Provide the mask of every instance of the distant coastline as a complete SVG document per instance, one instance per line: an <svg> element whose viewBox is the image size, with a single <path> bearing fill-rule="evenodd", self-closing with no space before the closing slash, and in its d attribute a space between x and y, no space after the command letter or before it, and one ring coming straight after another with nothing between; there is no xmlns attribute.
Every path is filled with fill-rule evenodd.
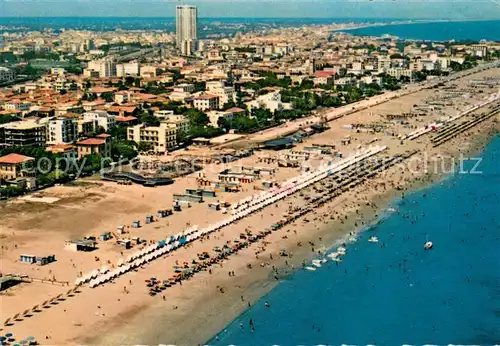
<svg viewBox="0 0 500 346"><path fill-rule="evenodd" d="M347 32L350 34L358 36L367 36L380 37L384 35L388 35L395 36L401 39L408 40L448 41L453 40L459 41L468 40L479 41L484 39L490 41L500 41L500 20L437 20L435 21L411 21L395 23L383 23L360 25L355 28L349 28L334 30L334 32Z"/></svg>

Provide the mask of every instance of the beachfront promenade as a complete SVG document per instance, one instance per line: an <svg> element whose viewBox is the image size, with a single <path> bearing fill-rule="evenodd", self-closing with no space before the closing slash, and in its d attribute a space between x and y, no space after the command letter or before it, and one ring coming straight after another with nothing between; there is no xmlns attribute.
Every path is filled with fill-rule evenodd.
<svg viewBox="0 0 500 346"><path fill-rule="evenodd" d="M232 146L237 142L248 140L255 142L262 142L290 134L304 127L320 123L325 119L330 122L344 117L399 98L417 93L421 91L435 87L439 84L453 81L490 69L495 68L500 66L500 62L495 61L493 62L484 64L469 70L454 73L446 77L440 77L421 83L408 85L406 89L384 93L356 103L345 105L341 107L327 110L324 114L318 115L296 120L277 127L262 131L257 134L246 136L231 143Z"/></svg>
<svg viewBox="0 0 500 346"><path fill-rule="evenodd" d="M368 158L378 154L387 149L387 146L374 146L363 150L348 157L334 164L328 162L322 167L310 173L306 173L286 181L280 187L268 192L264 192L242 199L236 204L238 208L233 208L233 215L230 217L200 230L195 227L189 228L155 244L147 247L131 255L125 259L119 259L115 269L110 272L107 266L95 270L75 280L75 285L80 285L88 283L89 287L93 288L111 281L115 278L124 274L164 255L168 254L185 245L232 224L243 218L256 212L303 189L324 179L333 174L341 172L347 168Z"/></svg>

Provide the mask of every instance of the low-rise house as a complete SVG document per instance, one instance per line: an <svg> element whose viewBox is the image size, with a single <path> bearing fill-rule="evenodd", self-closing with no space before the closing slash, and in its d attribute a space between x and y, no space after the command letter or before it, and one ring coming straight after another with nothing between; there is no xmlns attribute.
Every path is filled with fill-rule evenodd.
<svg viewBox="0 0 500 346"><path fill-rule="evenodd" d="M254 100L244 103L250 111L255 108L269 109L271 112L275 112L277 110L287 109L291 109L291 104L287 103L283 103L281 100L281 95L279 91L275 91L258 97Z"/></svg>
<svg viewBox="0 0 500 346"><path fill-rule="evenodd" d="M78 158L79 159L88 155L92 154L99 155L103 157L111 157L111 149L109 144L106 138L87 138L76 143Z"/></svg>
<svg viewBox="0 0 500 346"><path fill-rule="evenodd" d="M22 101L18 99L14 99L9 102L6 102L2 107L6 110L12 110L24 112L28 112L29 111L31 107L31 103L30 102Z"/></svg>
<svg viewBox="0 0 500 346"><path fill-rule="evenodd" d="M0 182L5 181L11 180L15 180L22 177L32 177L35 172L33 172L33 167L35 160L33 157L25 156L20 154L12 153L7 155L0 157Z"/></svg>
<svg viewBox="0 0 500 346"><path fill-rule="evenodd" d="M313 82L315 86L320 85L329 85L327 86L333 85L335 72L333 71L316 71L314 74Z"/></svg>
<svg viewBox="0 0 500 346"><path fill-rule="evenodd" d="M75 160L77 157L77 150L76 146L69 144L56 144L46 148L46 151L58 156L59 156L69 161Z"/></svg>

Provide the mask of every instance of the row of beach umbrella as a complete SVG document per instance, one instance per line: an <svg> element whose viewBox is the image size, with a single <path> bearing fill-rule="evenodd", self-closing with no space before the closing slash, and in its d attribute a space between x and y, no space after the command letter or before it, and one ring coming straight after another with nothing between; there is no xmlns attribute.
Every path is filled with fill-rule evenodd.
<svg viewBox="0 0 500 346"><path fill-rule="evenodd" d="M90 287L93 288L105 283L131 270L147 263L186 244L228 225L288 196L305 187L324 179L328 176L336 172L340 171L357 162L379 153L387 148L384 146L376 146L360 152L333 165L323 167L313 172L303 174L298 177L290 179L283 183L281 187L268 192L262 192L259 194L245 198L236 203L239 206L232 216L209 226L203 229L193 226L163 241L150 245L143 249L129 256L125 259L119 259L117 263L117 268L109 272L107 268L93 271L87 275L80 278L75 282L76 286L88 282Z"/></svg>

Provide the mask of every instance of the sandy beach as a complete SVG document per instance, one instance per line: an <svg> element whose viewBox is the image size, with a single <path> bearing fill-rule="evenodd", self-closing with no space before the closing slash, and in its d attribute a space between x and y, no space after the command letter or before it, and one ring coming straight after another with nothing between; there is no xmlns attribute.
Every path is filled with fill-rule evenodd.
<svg viewBox="0 0 500 346"><path fill-rule="evenodd" d="M237 222L96 288L80 287L77 292L22 318L3 328L21 337L32 335L43 344L199 344L206 341L286 276L336 242L342 243L350 232L357 231L376 218L389 201L403 196L406 191L428 184L440 177L443 169L425 171L425 166L434 168L434 158L450 158L477 152L494 131L499 131L498 114L434 148L430 140L435 135L427 134L414 140L401 141L401 137L444 117L456 115L497 92L498 88L471 88L466 81L500 75L500 69L495 68L446 83L451 89L423 89L404 95L385 95L383 100L367 100L354 111L328 123L329 129L304 140L292 150L299 152L312 145L332 145L346 158L362 148L375 144L388 147L379 157L392 156L415 150L417 154L409 160L385 170L374 177L335 198L307 215L271 234L207 270L152 297L148 293L145 281L153 277L163 280L173 276L175 264L192 261L200 252L212 252L246 231L258 232L275 223L291 208L305 206L308 202L306 198L318 193L318 185L309 187ZM83 179L70 186L56 186L40 192L36 196L53 198L50 203L18 199L0 205L2 248L2 273L24 274L36 280L17 285L2 292L2 316L4 320L69 290L78 276L105 265L113 267L120 258L125 258L143 245L126 250L115 245L113 239L98 243L98 250L91 252L73 252L63 249L66 240L88 236L98 236L103 232L114 232L119 225L125 225L126 236L158 241L194 225L205 227L224 218L221 212L209 210L206 203L195 204L169 217L135 229L129 227L134 220L144 220L146 215L155 215L157 210L171 208L173 201L172 194L181 193L187 188L196 188L199 172L176 180L174 185L151 188L133 185L125 186L93 179ZM222 169L242 166L272 168L276 171L270 178L278 183L299 175L305 165L313 170L326 160L334 162L339 159L329 155L313 155L299 167L280 167L275 163L264 163L262 158L276 158L282 152L258 151L253 155L228 164L205 164L203 172L207 179L215 180ZM231 204L255 193L261 188L261 181L241 185L243 190L236 193L222 192L205 202L223 200ZM400 122L388 120L388 115L410 113L417 104L427 105L440 102L439 107ZM41 256L55 254L57 261L45 266L36 266L18 262L21 254ZM249 142L265 140L307 123L295 123L247 138ZM499 101L470 113L475 115L489 112ZM331 120L344 110L335 109L326 115ZM383 131L373 133L369 128L384 124ZM359 123L358 131L348 126ZM279 256L284 248L289 256Z"/></svg>

